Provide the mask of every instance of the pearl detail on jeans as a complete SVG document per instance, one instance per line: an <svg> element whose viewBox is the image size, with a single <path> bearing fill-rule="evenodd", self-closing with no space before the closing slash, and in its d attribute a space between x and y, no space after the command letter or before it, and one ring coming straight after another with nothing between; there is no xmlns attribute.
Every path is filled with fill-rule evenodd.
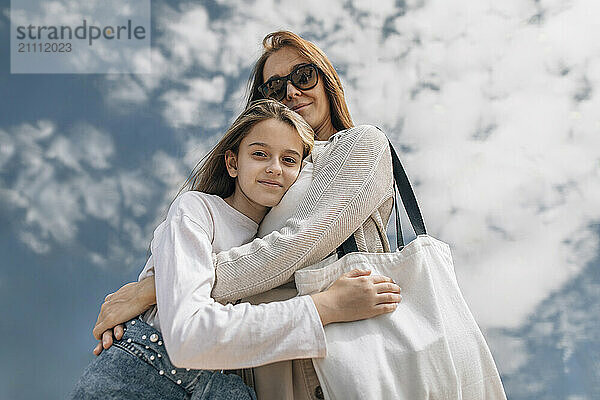
<svg viewBox="0 0 600 400"><path fill-rule="evenodd" d="M176 370L174 368L172 371L171 369L171 374L176 374Z"/></svg>
<svg viewBox="0 0 600 400"><path fill-rule="evenodd" d="M162 371L161 369L159 372L159 375L163 375L164 373L163 369Z"/></svg>
<svg viewBox="0 0 600 400"><path fill-rule="evenodd" d="M142 335L142 339L145 340L147 338L146 335Z"/></svg>
<svg viewBox="0 0 600 400"><path fill-rule="evenodd" d="M128 340L127 338L127 343L131 343L132 341L132 340L130 337Z"/></svg>
<svg viewBox="0 0 600 400"><path fill-rule="evenodd" d="M183 382L181 380L177 380L177 384L181 384Z"/></svg>
<svg viewBox="0 0 600 400"><path fill-rule="evenodd" d="M131 324L131 325L135 325L136 321L132 321Z"/></svg>
<svg viewBox="0 0 600 400"><path fill-rule="evenodd" d="M150 360L152 361L156 358L153 356L154 355L150 356Z"/></svg>
<svg viewBox="0 0 600 400"><path fill-rule="evenodd" d="M162 341L158 341L158 344L159 346L162 345Z"/></svg>
<svg viewBox="0 0 600 400"><path fill-rule="evenodd" d="M153 343L158 341L158 335L156 334L152 334L150 337L150 341L153 342Z"/></svg>
<svg viewBox="0 0 600 400"><path fill-rule="evenodd" d="M163 356L161 354L157 354L158 358L161 358Z"/></svg>

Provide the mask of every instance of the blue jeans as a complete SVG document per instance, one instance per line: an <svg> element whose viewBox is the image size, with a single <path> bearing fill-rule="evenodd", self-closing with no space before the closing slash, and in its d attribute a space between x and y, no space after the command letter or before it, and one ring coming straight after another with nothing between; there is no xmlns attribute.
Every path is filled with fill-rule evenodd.
<svg viewBox="0 0 600 400"><path fill-rule="evenodd" d="M174 367L168 357L160 332L139 319L134 319L126 323L125 333L122 339L114 342L112 347L102 352L85 370L72 392L70 398L87 400L98 399L110 400L115 399L216 400L256 400L256 395L253 389L245 385L240 376L233 374L224 374L218 371L196 370Z"/></svg>

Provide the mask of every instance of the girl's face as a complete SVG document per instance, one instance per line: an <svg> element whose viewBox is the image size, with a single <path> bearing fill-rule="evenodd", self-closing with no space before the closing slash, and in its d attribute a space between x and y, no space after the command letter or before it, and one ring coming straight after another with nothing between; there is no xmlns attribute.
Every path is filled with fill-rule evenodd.
<svg viewBox="0 0 600 400"><path fill-rule="evenodd" d="M241 142L237 154L230 150L226 152L225 159L229 174L236 179L236 186L232 199L235 208L256 220L255 216L261 216L257 222L261 220L268 208L277 205L285 193L298 177L301 165L304 146L297 131L289 125L281 121L271 118L255 124Z"/></svg>
<svg viewBox="0 0 600 400"><path fill-rule="evenodd" d="M327 140L335 131L331 121L330 106L325 90L321 73L318 82L314 88L307 90L298 90L288 79L286 96L280 101L288 107L300 114L313 129L316 135L315 138L322 140ZM296 50L290 47L283 47L268 57L263 68L263 83L273 77L282 77L288 75L296 66L310 62L301 56Z"/></svg>

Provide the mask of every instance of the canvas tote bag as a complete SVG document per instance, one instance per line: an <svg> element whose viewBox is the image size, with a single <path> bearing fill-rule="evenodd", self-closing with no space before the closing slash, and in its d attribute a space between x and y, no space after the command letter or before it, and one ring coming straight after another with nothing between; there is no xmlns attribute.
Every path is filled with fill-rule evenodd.
<svg viewBox="0 0 600 400"><path fill-rule="evenodd" d="M404 399L408 400L433 399L493 400L506 398L498 372L487 344L462 295L456 279L449 246L427 234L413 190L397 155L390 143L396 186L417 237L404 247L397 205L396 222L398 250L392 253L359 253L353 235L337 251L343 256L336 261L323 267L323 262L295 272L295 282L300 295L316 293L326 289L342 274L357 268L370 270L374 273L390 277L401 287L403 299L394 312L369 319L348 323L336 323L326 325L327 357L312 360L326 399Z"/></svg>

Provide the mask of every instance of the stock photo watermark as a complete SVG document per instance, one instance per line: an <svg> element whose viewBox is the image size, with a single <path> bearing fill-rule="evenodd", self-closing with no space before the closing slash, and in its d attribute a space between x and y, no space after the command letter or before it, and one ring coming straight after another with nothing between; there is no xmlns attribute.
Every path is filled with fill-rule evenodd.
<svg viewBox="0 0 600 400"><path fill-rule="evenodd" d="M11 24L11 73L151 73L151 33L150 0L115 0L80 2L69 0L11 0L10 20Z"/></svg>

